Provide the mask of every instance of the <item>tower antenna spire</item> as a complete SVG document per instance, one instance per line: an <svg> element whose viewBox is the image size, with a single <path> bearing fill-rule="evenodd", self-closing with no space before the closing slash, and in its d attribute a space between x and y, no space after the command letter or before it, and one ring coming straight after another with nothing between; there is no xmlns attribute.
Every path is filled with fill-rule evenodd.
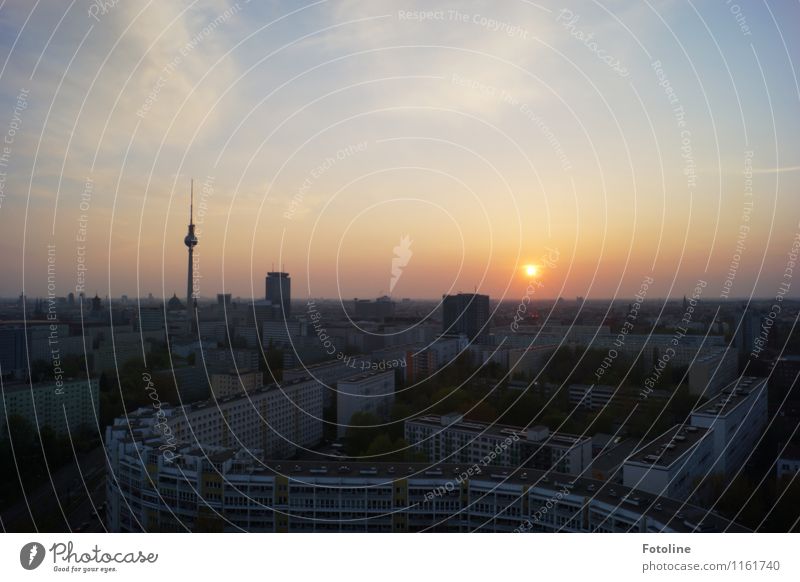
<svg viewBox="0 0 800 582"><path fill-rule="evenodd" d="M190 225L193 224L193 177L190 181Z"/></svg>
<svg viewBox="0 0 800 582"><path fill-rule="evenodd" d="M190 221L188 227L188 231L184 241L188 251L187 293L186 295L187 309L192 315L193 306L196 302L196 295L194 287L193 264L193 249L199 242L195 232L195 226L193 222L193 179L191 179L190 186Z"/></svg>

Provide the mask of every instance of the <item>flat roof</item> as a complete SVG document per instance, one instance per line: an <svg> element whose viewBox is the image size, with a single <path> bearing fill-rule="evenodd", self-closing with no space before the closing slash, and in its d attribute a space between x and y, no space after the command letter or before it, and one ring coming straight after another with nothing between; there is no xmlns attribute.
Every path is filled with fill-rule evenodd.
<svg viewBox="0 0 800 582"><path fill-rule="evenodd" d="M664 467L669 467L679 460L698 445L710 433L709 429L687 425L676 425L652 441L637 450L628 458L626 462L636 462L648 465Z"/></svg>
<svg viewBox="0 0 800 582"><path fill-rule="evenodd" d="M709 360L714 359L722 355L723 357L729 348L725 347L716 346L712 346L711 351L697 357L695 363L705 362Z"/></svg>
<svg viewBox="0 0 800 582"><path fill-rule="evenodd" d="M352 376L339 380L339 384L346 383L358 382L364 380L380 375L389 373L393 373L393 370L370 370L372 371L360 372Z"/></svg>
<svg viewBox="0 0 800 582"><path fill-rule="evenodd" d="M308 365L297 366L293 368L286 370L286 372L295 372L302 371L300 372L315 370L334 366L339 367L347 367L345 359L331 359ZM355 359L363 359L368 356L361 354L350 356L348 356L348 361Z"/></svg>
<svg viewBox="0 0 800 582"><path fill-rule="evenodd" d="M691 414L696 414L711 415L716 417L728 415L746 401L752 393L762 389L766 381L766 378L748 377L743 377L732 382L723 388L722 391L701 406L694 410Z"/></svg>
<svg viewBox="0 0 800 582"><path fill-rule="evenodd" d="M534 487L553 491L567 488L579 503L585 504L589 500L606 504L620 511L627 510L658 520L678 531L694 531L694 524L703 523L703 531L747 531L742 527L717 514L689 504L684 501L654 495L614 483L547 471L524 468L491 466L483 468L481 473L468 477L471 482L501 482L530 488ZM468 469L470 465L449 463L378 463L342 461L336 460L329 462L272 460L252 469L253 474L280 476L287 476L290 482L320 486L315 480L321 477L330 478L332 482L324 487L352 487L352 484L335 484L335 478L358 478L379 480L379 484L371 484L366 487L392 482L400 478L415 479L456 479ZM234 482L236 477L227 477Z"/></svg>
<svg viewBox="0 0 800 582"><path fill-rule="evenodd" d="M453 429L471 433L477 435L484 435L502 438L517 435L522 441L531 442L528 438L528 431L547 431L547 436L541 439L551 444L572 445L591 440L591 437L558 432L551 432L548 427L537 425L526 428L510 425L472 421L463 419L446 424L442 424L442 416L436 415L427 415L408 419L405 423L414 423L426 425L443 431ZM462 416L452 413L456 417Z"/></svg>

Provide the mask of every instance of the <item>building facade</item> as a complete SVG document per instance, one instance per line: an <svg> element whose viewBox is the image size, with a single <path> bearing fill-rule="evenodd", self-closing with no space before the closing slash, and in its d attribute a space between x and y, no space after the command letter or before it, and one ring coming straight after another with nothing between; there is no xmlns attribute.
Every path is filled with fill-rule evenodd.
<svg viewBox="0 0 800 582"><path fill-rule="evenodd" d="M395 398L395 376L393 370L385 371L372 371L359 374L339 381L336 388L337 412L337 434L341 437L345 436L353 415L359 412L375 414L382 421L388 421Z"/></svg>
<svg viewBox="0 0 800 582"><path fill-rule="evenodd" d="M280 306L279 311L282 319L288 319L291 315L291 280L289 273L281 272L268 272L265 281L265 299L276 306Z"/></svg>
<svg viewBox="0 0 800 582"><path fill-rule="evenodd" d="M549 470L572 475L580 475L592 460L592 449L591 438L561 433L551 433L548 428L540 426L525 428L505 425L466 421L458 414L453 413L442 416L429 415L408 420L405 424L405 439L414 450L425 454L430 462L479 464L489 462L494 465L513 467L523 466L543 470Z"/></svg>
<svg viewBox="0 0 800 582"><path fill-rule="evenodd" d="M459 293L455 295L444 295L442 301L442 333L447 335L458 334L464 334L469 340L481 343L488 339L490 314L489 295Z"/></svg>
<svg viewBox="0 0 800 582"><path fill-rule="evenodd" d="M7 433L6 417L19 416L28 421L36 431L47 426L60 436L73 435L83 428L96 427L99 421L99 392L97 379L82 380L66 380L59 384L48 382L30 384L26 382L4 383L2 397L0 401L0 436L5 437Z"/></svg>
<svg viewBox="0 0 800 582"><path fill-rule="evenodd" d="M186 451L172 463L166 463L156 449L111 442L110 461L113 477L107 480L108 500L107 527L114 532L173 532L180 531L241 532L625 532L720 531L741 529L719 516L675 500L661 499L658 509L649 499L618 485L613 491L602 483L586 479L570 480L532 470L511 473L489 468L479 474L462 479L464 467L452 465L423 466L406 464L366 463L335 464L275 461L258 462L225 450Z"/></svg>

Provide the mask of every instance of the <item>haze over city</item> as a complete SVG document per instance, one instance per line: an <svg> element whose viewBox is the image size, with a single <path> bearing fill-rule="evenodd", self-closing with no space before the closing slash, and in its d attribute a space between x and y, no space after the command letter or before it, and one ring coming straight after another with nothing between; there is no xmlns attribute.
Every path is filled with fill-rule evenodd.
<svg viewBox="0 0 800 582"><path fill-rule="evenodd" d="M0 562L0 580L38 569L37 577L121 573L119 579L230 579L247 577L402 581L540 578L639 580L657 573L706 580L709 572L794 581L800 516L800 103L800 1L553 0L147 0L0 1L0 531Z"/></svg>
<svg viewBox="0 0 800 582"><path fill-rule="evenodd" d="M408 235L413 254L391 294L396 297L435 298L447 291L478 291L515 301L529 283L522 268L553 248L561 252L557 266L547 269L540 297L632 297L644 276L653 276L656 296L679 298L700 278L718 295L735 264L731 297L774 296L799 226L796 199L800 164L797 78L787 68L798 48L771 30L776 22L793 20L795 7L781 2L746 15L746 31L734 14L704 3L687 10L675 2L616 3L613 12L594 5L550 7L521 2L488 7L479 2L446 3L425 17L426 3L410 3L399 10L395 2L239 3L117 3L97 12L36 10L12 1L0 13L4 58L0 96L20 115L7 163L0 219L6 265L0 295L46 295L47 244L55 244L58 288L76 285L76 236L84 230L87 294L181 296L190 178L195 178L200 295L211 299L219 290L250 298L259 296L264 273L275 264L293 272L296 297L373 297L389 293L393 248Z"/></svg>

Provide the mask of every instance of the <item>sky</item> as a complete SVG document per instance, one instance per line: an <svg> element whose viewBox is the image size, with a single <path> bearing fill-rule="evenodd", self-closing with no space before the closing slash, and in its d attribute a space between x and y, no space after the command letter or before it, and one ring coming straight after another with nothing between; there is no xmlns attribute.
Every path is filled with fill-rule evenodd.
<svg viewBox="0 0 800 582"><path fill-rule="evenodd" d="M293 297L438 297L445 293L478 291L499 299L516 299L533 289L537 297L631 297L651 278L650 295L682 298L703 280L706 297L771 297L793 277L792 253L800 234L800 95L798 83L800 3L794 2L543 2L267 1L130 2L126 0L43 2L5 0L0 5L0 247L3 257L2 296L46 296L49 280L61 297L83 284L87 295L184 296L186 287L188 204L192 178L198 239L195 267L201 297L223 292L261 299L267 270L282 268L291 273ZM523 266L539 265L533 288ZM797 280L788 295L800 294Z"/></svg>

